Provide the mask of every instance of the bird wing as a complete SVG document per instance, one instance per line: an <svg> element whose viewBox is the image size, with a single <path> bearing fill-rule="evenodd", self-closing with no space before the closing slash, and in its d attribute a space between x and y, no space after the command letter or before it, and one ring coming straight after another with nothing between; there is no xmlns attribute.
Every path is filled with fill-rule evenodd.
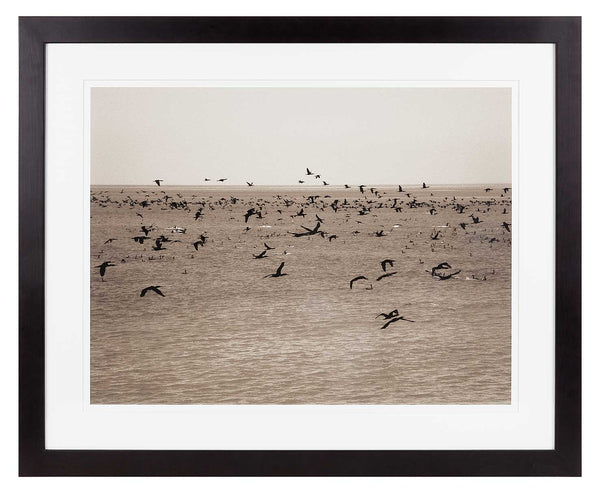
<svg viewBox="0 0 600 493"><path fill-rule="evenodd" d="M278 268L276 272L278 274L276 275L281 275L281 272L284 266L285 262L282 262Z"/></svg>
<svg viewBox="0 0 600 493"><path fill-rule="evenodd" d="M152 287L151 289L158 294L163 297L165 297L165 296L158 287Z"/></svg>
<svg viewBox="0 0 600 493"><path fill-rule="evenodd" d="M380 330L385 329L391 324L396 322L400 320L400 317L395 317L384 324L380 329Z"/></svg>
<svg viewBox="0 0 600 493"><path fill-rule="evenodd" d="M149 288L145 288L143 289L142 290L140 294L140 297L144 297Z"/></svg>

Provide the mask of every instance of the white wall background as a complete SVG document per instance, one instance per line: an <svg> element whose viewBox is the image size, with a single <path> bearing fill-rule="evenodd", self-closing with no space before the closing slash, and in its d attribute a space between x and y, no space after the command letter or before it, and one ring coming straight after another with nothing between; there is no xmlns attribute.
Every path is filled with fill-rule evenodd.
<svg viewBox="0 0 600 493"><path fill-rule="evenodd" d="M379 491L405 491L488 492L526 491L535 488L545 492L572 491L597 491L600 483L600 393L597 389L600 372L600 359L596 355L600 340L600 327L593 307L600 293L592 273L586 274L586 268L597 253L600 242L599 228L592 223L600 211L595 195L600 178L598 147L594 144L598 129L600 66L597 61L600 44L600 6L588 0L549 0L543 3L532 0L504 0L500 2L483 2L475 0L433 0L401 3L396 0L346 0L340 3L333 0L251 0L221 0L217 1L183 0L150 3L146 0L107 0L85 3L75 0L23 0L19 2L5 2L0 9L0 29L3 70L0 95L1 117L0 148L3 152L2 168L4 209L1 215L4 234L0 255L2 259L0 309L0 374L3 398L0 408L0 487L5 491L33 491L92 492L140 490L146 492L170 490L177 491L257 491L266 492L319 490L361 492L367 488ZM472 478L286 479L108 478L103 479L17 478L17 395L17 364L18 234L17 230L18 82L18 19L19 15L474 15L583 15L583 137L584 263L583 322L584 394L583 479L557 478Z"/></svg>

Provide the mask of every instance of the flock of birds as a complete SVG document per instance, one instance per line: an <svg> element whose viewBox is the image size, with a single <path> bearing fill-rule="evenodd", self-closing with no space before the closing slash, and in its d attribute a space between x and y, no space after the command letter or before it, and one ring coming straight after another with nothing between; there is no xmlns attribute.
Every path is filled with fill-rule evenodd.
<svg viewBox="0 0 600 493"><path fill-rule="evenodd" d="M353 221L362 225L365 216L376 215L378 209L389 208L398 214L407 209L420 208L435 216L440 208L451 208L461 219L454 228L455 235L459 226L468 235L467 228L482 224L481 215L489 211L492 206L504 206L502 214L506 214L511 200L503 197L511 188L502 188L501 201L474 199L461 203L455 198L446 197L442 200L418 199L413 192L406 192L398 184L398 194L403 193L406 197L383 198L386 193L365 185L358 185L362 199L349 201L314 194L305 197L302 203L277 194L273 202L259 199L254 200L243 215L244 233L250 231L254 221L259 221L269 214L276 214L278 222L283 220L285 210L295 207L299 209L289 217L303 219L314 212L316 223L313 227L300 226L300 231L286 231L293 238L319 236L331 242L338 238L338 234L328 233L321 228L325 221L319 216L319 212L331 209L335 213L343 214L346 222ZM101 207L130 207L143 222L143 210L158 207L163 210L179 210L193 215L195 223L202 220L208 210L214 210L218 207L229 208L234 205L243 205L244 201L236 197L224 198L212 201L193 195L192 199L199 199L189 201L180 194L158 196L151 198L148 192L142 190L145 198L141 200L129 196L116 200L108 196L102 197L102 192L92 194L91 201ZM141 246L147 241L152 243L152 250L156 252L167 250L165 244L182 242L188 228L178 227L166 228L182 239L173 239L161 234L151 239L150 234L157 230L157 226L142 224L138 233L130 238ZM366 275L358 275L349 280L349 286L351 290L360 285L367 290L373 290L373 284L399 274L393 270L396 259L386 258L379 261L381 270L372 283ZM454 269L446 260L424 272L441 281L451 280L461 273L462 269ZM415 323L394 309L389 312L381 312L376 318L382 317L385 323L380 329L387 329L390 325L401 321ZM205 231L189 242L196 252L206 246L209 236ZM165 298L160 285L150 285L141 289L139 296L144 297L151 292ZM107 259L97 266L102 283L108 268L118 265ZM288 275L284 270L285 261L281 261L275 272L267 274L262 278L278 278ZM267 258L269 251L276 249L263 242L264 249L250 258L257 260ZM441 240L440 230L436 229L429 236L432 245ZM382 237L390 234L384 229L378 229L371 234L375 237ZM491 244L502 241L496 236L483 239L480 235L480 240ZM318 180L322 176L306 167L306 175ZM485 281L488 274L480 275L473 274L471 279ZM505 221L499 225L509 233L511 224ZM110 237L103 244L110 244L118 239ZM153 181L159 188L164 180L157 179ZM493 191L491 187L485 187L484 194ZM428 185L423 181L421 189L429 189ZM351 235L357 236L362 231L354 230ZM215 181L223 183L228 178L220 178ZM255 186L253 182L246 182L249 187ZM467 222L463 217L469 217L472 222ZM323 187L330 184L322 180ZM350 189L351 185L344 185L344 189ZM268 206L273 206L275 210L268 210ZM419 258L419 264L425 263ZM411 248L407 243L404 248ZM302 184L305 180L297 180ZM444 228L451 227L447 223ZM283 255L289 254L284 250Z"/></svg>

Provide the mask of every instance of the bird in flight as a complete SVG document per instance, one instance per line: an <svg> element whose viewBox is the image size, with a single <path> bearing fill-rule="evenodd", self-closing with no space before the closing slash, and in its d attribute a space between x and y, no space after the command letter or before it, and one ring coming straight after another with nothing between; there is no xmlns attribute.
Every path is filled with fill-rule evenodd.
<svg viewBox="0 0 600 493"><path fill-rule="evenodd" d="M151 247L156 251L165 250L167 249L162 246L162 242L160 238L157 238L155 242L155 246Z"/></svg>
<svg viewBox="0 0 600 493"><path fill-rule="evenodd" d="M446 262L443 262L434 267L432 267L431 272L432 276L436 276L437 274L435 273L439 270L446 269L450 269L452 268L450 264Z"/></svg>
<svg viewBox="0 0 600 493"><path fill-rule="evenodd" d="M302 184L305 182L302 180L298 180L299 183Z"/></svg>
<svg viewBox="0 0 600 493"><path fill-rule="evenodd" d="M223 182L227 180L227 178L226 178L221 178L216 181Z"/></svg>
<svg viewBox="0 0 600 493"><path fill-rule="evenodd" d="M445 280L449 279L458 274L462 271L460 270L457 271L452 273L447 274L441 273L436 273L435 276L439 278L441 280Z"/></svg>
<svg viewBox="0 0 600 493"><path fill-rule="evenodd" d="M267 250L263 250L260 254L257 255L253 254L254 259L261 259L266 257Z"/></svg>
<svg viewBox="0 0 600 493"><path fill-rule="evenodd" d="M350 186L346 184L344 185L345 189L349 189L350 187Z"/></svg>
<svg viewBox="0 0 600 493"><path fill-rule="evenodd" d="M195 214L195 220L199 219L203 214L202 215L203 208L199 208L197 212Z"/></svg>
<svg viewBox="0 0 600 493"><path fill-rule="evenodd" d="M388 265L393 268L395 260L389 259L384 259L380 264L384 272L386 272L387 265Z"/></svg>
<svg viewBox="0 0 600 493"><path fill-rule="evenodd" d="M310 168L306 168L306 175L309 176L314 174L308 169Z"/></svg>
<svg viewBox="0 0 600 493"><path fill-rule="evenodd" d="M397 274L397 272L391 272L382 275L377 278L376 281L379 281L383 279Z"/></svg>
<svg viewBox="0 0 600 493"><path fill-rule="evenodd" d="M386 320L388 320L399 315L399 313L397 309L394 309L394 310L388 313L380 313L380 314L375 317L377 318L382 317Z"/></svg>
<svg viewBox="0 0 600 493"><path fill-rule="evenodd" d="M212 180L208 178L204 178L204 180L205 182L210 181Z"/></svg>
<svg viewBox="0 0 600 493"><path fill-rule="evenodd" d="M489 187L485 188L484 190L486 193L494 189L491 188Z"/></svg>
<svg viewBox="0 0 600 493"><path fill-rule="evenodd" d="M326 186L327 186L329 185L330 184L325 181L323 181L323 185Z"/></svg>
<svg viewBox="0 0 600 493"><path fill-rule="evenodd" d="M101 265L95 267L100 269L101 280L103 281L103 278L106 272L106 268L110 266L116 266L116 264L112 264L110 261L106 261L101 264Z"/></svg>
<svg viewBox="0 0 600 493"><path fill-rule="evenodd" d="M403 192L402 186L400 184L398 187L398 192Z"/></svg>
<svg viewBox="0 0 600 493"><path fill-rule="evenodd" d="M246 182L249 187L255 186L254 185L254 183L252 182Z"/></svg>
<svg viewBox="0 0 600 493"><path fill-rule="evenodd" d="M502 225L508 232L511 232L510 228L510 224L505 222L503 222Z"/></svg>
<svg viewBox="0 0 600 493"><path fill-rule="evenodd" d="M436 231L435 234L436 235L432 234L431 233L430 238L433 240L437 240L439 236L440 232L441 231Z"/></svg>
<svg viewBox="0 0 600 493"><path fill-rule="evenodd" d="M141 290L140 297L144 297L148 291L152 291L159 295L163 297L165 297L165 296L159 288L162 286L156 286L152 285L145 288Z"/></svg>
<svg viewBox="0 0 600 493"><path fill-rule="evenodd" d="M145 240L151 239L146 236L136 236L132 238L134 241L139 243L142 244L144 243L144 239Z"/></svg>
<svg viewBox="0 0 600 493"><path fill-rule="evenodd" d="M193 243L195 250L198 250L198 246L204 246L206 241L207 237L203 235L200 235L200 239L199 239Z"/></svg>
<svg viewBox="0 0 600 493"><path fill-rule="evenodd" d="M105 244L111 243L117 239L115 238L111 238L107 239L104 243Z"/></svg>
<svg viewBox="0 0 600 493"><path fill-rule="evenodd" d="M280 277L288 274L284 273L282 273L282 270L284 266L285 262L281 262L281 263L276 272L277 273L266 275L268 276L264 276L264 278L273 277Z"/></svg>
<svg viewBox="0 0 600 493"><path fill-rule="evenodd" d="M161 185L159 184L165 180L159 179L155 179L154 182L160 187Z"/></svg>
<svg viewBox="0 0 600 493"><path fill-rule="evenodd" d="M368 280L368 278L362 275L360 275L350 280L350 289L354 288L353 287L353 284L359 280Z"/></svg>
<svg viewBox="0 0 600 493"><path fill-rule="evenodd" d="M399 316L401 317L397 317L393 318L384 324L380 329L380 330L385 329L390 325L393 323L400 321L414 322L415 321L404 318L404 316Z"/></svg>
<svg viewBox="0 0 600 493"><path fill-rule="evenodd" d="M422 188L424 189L429 188L429 185L428 187L424 181L422 184Z"/></svg>
<svg viewBox="0 0 600 493"><path fill-rule="evenodd" d="M245 218L245 222L246 224L250 216L255 215L257 215L257 211L253 208L249 208L244 216Z"/></svg>
<svg viewBox="0 0 600 493"><path fill-rule="evenodd" d="M276 248L272 247L269 246L265 243L263 243L264 246L266 250L271 250Z"/></svg>

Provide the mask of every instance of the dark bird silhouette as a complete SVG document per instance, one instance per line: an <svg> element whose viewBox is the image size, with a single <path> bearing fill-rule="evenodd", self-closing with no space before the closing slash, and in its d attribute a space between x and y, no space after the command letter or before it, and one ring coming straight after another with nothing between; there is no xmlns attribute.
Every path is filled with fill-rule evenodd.
<svg viewBox="0 0 600 493"><path fill-rule="evenodd" d="M132 238L134 241L139 243L142 244L144 243L144 240L148 240L151 239L146 236L136 236Z"/></svg>
<svg viewBox="0 0 600 493"><path fill-rule="evenodd" d="M432 234L431 233L430 238L433 240L437 240L439 236L440 232L441 231L436 231L435 234L436 235Z"/></svg>
<svg viewBox="0 0 600 493"><path fill-rule="evenodd" d="M386 236L386 235L383 230L378 230L380 231L376 231L375 234L377 237L381 237Z"/></svg>
<svg viewBox="0 0 600 493"><path fill-rule="evenodd" d="M143 215L140 213L136 213L136 215L143 219Z"/></svg>
<svg viewBox="0 0 600 493"><path fill-rule="evenodd" d="M429 188L429 185L428 187L424 181L422 184L422 188L424 189Z"/></svg>
<svg viewBox="0 0 600 493"><path fill-rule="evenodd" d="M268 276L264 276L264 278L273 277L280 277L288 274L284 273L282 273L282 270L284 266L285 262L281 262L276 272L277 273L266 275Z"/></svg>
<svg viewBox="0 0 600 493"><path fill-rule="evenodd" d="M397 272L391 272L382 275L377 278L376 281L379 281L383 279L397 274Z"/></svg>
<svg viewBox="0 0 600 493"><path fill-rule="evenodd" d="M343 186L347 189L351 188L350 187L350 186L346 184Z"/></svg>
<svg viewBox="0 0 600 493"><path fill-rule="evenodd" d="M386 259L382 261L381 262L380 264L384 272L386 272L387 265L388 265L393 268L395 260L390 259Z"/></svg>
<svg viewBox="0 0 600 493"><path fill-rule="evenodd" d="M338 238L337 235L334 234L328 237L328 240L330 243L333 239L337 239Z"/></svg>
<svg viewBox="0 0 600 493"><path fill-rule="evenodd" d="M314 174L307 168L306 169L306 175L309 176Z"/></svg>
<svg viewBox="0 0 600 493"><path fill-rule="evenodd" d="M253 254L254 259L259 259L266 258L266 256L267 250L265 250L260 253L260 254L257 255Z"/></svg>
<svg viewBox="0 0 600 493"><path fill-rule="evenodd" d="M216 181L223 182L227 180L227 178L226 178L221 178Z"/></svg>
<svg viewBox="0 0 600 493"><path fill-rule="evenodd" d="M106 261L102 263L102 264L95 267L100 269L99 273L100 273L102 281L103 281L103 278L106 272L106 268L110 266L116 266L116 264L112 264L110 261Z"/></svg>
<svg viewBox="0 0 600 493"><path fill-rule="evenodd" d="M195 215L194 219L196 220L200 218L200 217L204 215L202 214L203 208L199 208Z"/></svg>
<svg viewBox="0 0 600 493"><path fill-rule="evenodd" d="M315 214L316 218L319 223L323 223L323 220L317 215L319 214Z"/></svg>
<svg viewBox="0 0 600 493"><path fill-rule="evenodd" d="M330 184L325 181L323 181L323 185L326 186Z"/></svg>
<svg viewBox="0 0 600 493"><path fill-rule="evenodd" d="M104 243L105 244L111 243L116 240L118 239L115 238L111 238L107 239Z"/></svg>
<svg viewBox="0 0 600 493"><path fill-rule="evenodd" d="M504 188L503 189L504 193L506 193L512 188L506 187Z"/></svg>
<svg viewBox="0 0 600 493"><path fill-rule="evenodd" d="M154 181L160 188L160 183L164 181L165 180L159 179L154 180Z"/></svg>
<svg viewBox="0 0 600 493"><path fill-rule="evenodd" d="M162 246L162 240L161 242L160 238L157 238L155 242L155 246L151 247L156 251L165 250L167 249Z"/></svg>
<svg viewBox="0 0 600 493"><path fill-rule="evenodd" d="M493 190L492 188L488 187L483 190L486 192L486 193Z"/></svg>
<svg viewBox="0 0 600 493"><path fill-rule="evenodd" d="M359 188L360 191L363 195L364 193L365 185L360 185Z"/></svg>
<svg viewBox="0 0 600 493"><path fill-rule="evenodd" d="M257 211L253 208L249 209L248 210L244 216L245 218L245 222L246 224L250 216L258 214L257 213Z"/></svg>
<svg viewBox="0 0 600 493"><path fill-rule="evenodd" d="M143 225L142 227L141 225L141 230L144 232L145 236L148 236L149 232L152 231L152 226L147 227Z"/></svg>
<svg viewBox="0 0 600 493"><path fill-rule="evenodd" d="M368 278L362 275L360 275L350 280L350 289L352 289L355 282L359 280L368 280Z"/></svg>
<svg viewBox="0 0 600 493"><path fill-rule="evenodd" d="M401 185L398 186L398 191L401 192L403 192L403 189Z"/></svg>
<svg viewBox="0 0 600 493"><path fill-rule="evenodd" d="M212 180L208 178L204 178L204 180L205 182L210 181Z"/></svg>
<svg viewBox="0 0 600 493"><path fill-rule="evenodd" d="M464 230L466 230L466 226L467 224L463 222L462 222L458 225Z"/></svg>
<svg viewBox="0 0 600 493"><path fill-rule="evenodd" d="M144 297L148 291L152 291L159 295L163 297L165 297L165 296L159 288L162 286L156 286L152 285L142 289L140 295L140 297Z"/></svg>
<svg viewBox="0 0 600 493"><path fill-rule="evenodd" d="M439 270L451 269L451 265L450 264L446 262L443 262L441 263L434 267L433 266L431 272L432 276L438 275L435 273Z"/></svg>
<svg viewBox="0 0 600 493"><path fill-rule="evenodd" d="M267 251L270 250L274 249L274 247L271 247L269 246L265 243L263 243L264 246Z"/></svg>
<svg viewBox="0 0 600 493"><path fill-rule="evenodd" d="M194 245L195 250L198 250L198 246L202 246L202 248L205 244L207 237L203 235L200 235L200 238L192 244Z"/></svg>
<svg viewBox="0 0 600 493"><path fill-rule="evenodd" d="M505 222L503 222L502 225L508 232L511 232L510 228L510 224Z"/></svg>
<svg viewBox="0 0 600 493"><path fill-rule="evenodd" d="M250 187L254 186L253 182L246 182L249 187Z"/></svg>
<svg viewBox="0 0 600 493"><path fill-rule="evenodd" d="M388 320L399 315L399 313L397 309L394 309L394 310L388 313L380 313L380 314L375 317L377 318L382 317L386 320Z"/></svg>
<svg viewBox="0 0 600 493"><path fill-rule="evenodd" d="M298 180L299 183L302 184L305 182L302 180Z"/></svg>
<svg viewBox="0 0 600 493"><path fill-rule="evenodd" d="M415 322L412 320L407 319L403 316L399 316L401 317L397 317L393 318L384 324L380 329L380 330L385 329L390 325L393 323L400 321Z"/></svg>
<svg viewBox="0 0 600 493"><path fill-rule="evenodd" d="M458 274L462 271L460 270L457 271L457 272L445 274L446 273L438 273L436 272L435 276L439 278L441 280L445 280L449 279Z"/></svg>

